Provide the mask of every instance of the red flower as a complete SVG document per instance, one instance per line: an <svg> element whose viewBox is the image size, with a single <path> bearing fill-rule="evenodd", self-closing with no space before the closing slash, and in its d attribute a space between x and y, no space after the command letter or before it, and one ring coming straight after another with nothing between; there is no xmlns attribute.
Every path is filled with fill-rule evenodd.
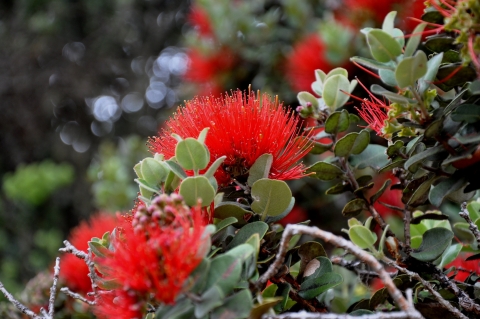
<svg viewBox="0 0 480 319"><path fill-rule="evenodd" d="M119 319L139 319L143 318L142 310L143 304L139 303L135 294L124 290L113 290L109 292L103 292L96 301L96 305L94 308L94 312L97 317L101 319L108 319L112 318Z"/></svg>
<svg viewBox="0 0 480 319"><path fill-rule="evenodd" d="M188 52L189 62L187 71L184 76L186 81L196 83L201 87L201 91L205 93L214 95L216 96L221 94L222 90L223 76L232 69L236 61L235 55L227 48L222 48L220 50L206 54L196 49L192 49Z"/></svg>
<svg viewBox="0 0 480 319"><path fill-rule="evenodd" d="M464 260L472 254L464 254L459 256L452 262L445 267L447 269L451 267L456 267L458 273L455 277L455 280L464 282L470 274L470 273L474 273L480 276L480 264L479 260L474 260L468 261ZM454 274L452 271L449 275L450 276Z"/></svg>
<svg viewBox="0 0 480 319"><path fill-rule="evenodd" d="M83 221L76 227L72 230L68 239L73 246L80 250L87 252L88 246L88 242L93 237L101 238L105 232L114 230L113 229L120 223L114 215L102 212L92 216L88 221ZM73 291L84 294L91 291L91 282L88 276L89 270L84 261L76 257L72 254L64 254L61 258L61 266L60 277L66 281L66 285Z"/></svg>
<svg viewBox="0 0 480 319"><path fill-rule="evenodd" d="M370 100L366 99L362 100L362 104L360 108L355 107L359 113L360 116L369 126L372 129L380 136L384 135L382 131L385 125L385 120L388 120L388 116L385 110L388 111L389 109L385 102L377 98L360 82L359 82L362 87L366 90L370 97Z"/></svg>
<svg viewBox="0 0 480 319"><path fill-rule="evenodd" d="M391 190L387 188L374 204L374 207L377 211L383 218L394 215L403 216L401 212L394 210L383 205L379 202L398 207L403 208L403 204L401 200L402 194L401 190ZM375 180L375 184L373 188L369 192L370 196L376 193L387 179L389 179L393 182L389 185L393 185L399 182L399 179L390 172L389 172L376 176Z"/></svg>
<svg viewBox="0 0 480 319"><path fill-rule="evenodd" d="M277 222L285 227L288 224L296 224L307 220L308 219L308 215L306 211L300 206L295 205L290 213L286 216Z"/></svg>
<svg viewBox="0 0 480 319"><path fill-rule="evenodd" d="M408 4L404 8L401 12L400 17L403 22L404 29L408 32L412 32L419 22L424 12L425 6L425 0L410 0ZM411 18L419 19L417 20L409 19Z"/></svg>
<svg viewBox="0 0 480 319"><path fill-rule="evenodd" d="M193 4L190 12L187 19L190 24L198 31L201 36L206 37L212 37L213 35L212 27L210 23L209 17L207 12L197 4Z"/></svg>
<svg viewBox="0 0 480 319"><path fill-rule="evenodd" d="M304 176L305 166L297 162L309 152L309 141L305 138L299 139L298 118L293 115L276 102L272 101L268 95L257 96L253 93L244 93L238 91L229 96L217 99L210 97L196 98L186 103L185 107L179 108L174 117L167 121L164 129L160 132L160 136L149 139L151 152L164 154L167 159L174 156L177 142L170 134L175 133L183 138L196 137L206 127L210 128L205 142L210 152L211 158L211 163L221 156L228 156L223 164L217 171L215 175L220 186L226 186L232 183L234 178L245 175L259 156L266 153L273 155L273 162L269 176L273 179L282 180L298 179Z"/></svg>
<svg viewBox="0 0 480 319"><path fill-rule="evenodd" d="M111 256L103 258L98 261L104 271L104 279L114 279L123 289L134 292L141 300L148 301L151 295L158 302L169 304L174 303L176 297L182 289L185 281L202 260L204 253L205 243L207 239L204 235L204 226L200 209L198 208L191 209L174 198L182 198L177 195L168 196L164 194L154 199L152 205L147 208L143 206L139 206L133 221L133 228L125 229L120 238L113 243L114 251Z"/></svg>
<svg viewBox="0 0 480 319"><path fill-rule="evenodd" d="M377 23L381 23L386 15L392 10L394 5L397 1L388 1L366 0L344 0L344 7L349 9L344 11L350 16L350 20L357 26L362 26L366 21L373 20Z"/></svg>
<svg viewBox="0 0 480 319"><path fill-rule="evenodd" d="M320 37L316 34L312 34L295 44L295 45L291 53L287 56L286 65L286 77L294 90L301 91L311 91L311 85L315 80L314 70L319 69L327 73L334 67L326 59L326 46Z"/></svg>

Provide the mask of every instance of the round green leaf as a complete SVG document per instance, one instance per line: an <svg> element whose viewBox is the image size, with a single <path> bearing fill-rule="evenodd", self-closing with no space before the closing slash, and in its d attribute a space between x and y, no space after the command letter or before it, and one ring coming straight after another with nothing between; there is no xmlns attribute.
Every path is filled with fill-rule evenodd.
<svg viewBox="0 0 480 319"><path fill-rule="evenodd" d="M307 169L307 173L315 173L314 175L310 175L311 177L326 181L332 180L334 179L341 178L344 174L344 173L340 168L335 165L325 162L317 162L311 166Z"/></svg>
<svg viewBox="0 0 480 319"><path fill-rule="evenodd" d="M385 62L394 61L396 57L402 53L402 49L400 45L392 36L385 32L379 29L371 29L367 34L367 42L369 46L372 55L377 61L381 62Z"/></svg>
<svg viewBox="0 0 480 319"><path fill-rule="evenodd" d="M262 215L262 219L264 219L268 216L275 216L284 212L290 204L292 196L291 191L287 184L283 181L264 178L257 181L252 185L251 194L254 200L251 207L254 212Z"/></svg>
<svg viewBox="0 0 480 319"><path fill-rule="evenodd" d="M423 76L427 71L427 58L426 54L422 51L418 51L414 56L405 58L399 63L395 71L395 77L399 87L404 88L415 85L415 81Z"/></svg>
<svg viewBox="0 0 480 319"><path fill-rule="evenodd" d="M213 187L207 178L203 176L198 176L194 177L187 177L180 185L180 193L184 199L186 204L190 206L194 206L197 205L198 199L201 199L201 203L202 207L209 206L214 199L215 195L215 191Z"/></svg>
<svg viewBox="0 0 480 319"><path fill-rule="evenodd" d="M206 279L206 285L207 289L212 286L217 285L225 295L227 295L232 292L232 291L239 281L240 279L242 269L241 265L241 261L236 257L224 254L219 256L215 258L211 261L210 267L208 275Z"/></svg>
<svg viewBox="0 0 480 319"><path fill-rule="evenodd" d="M270 154L264 154L260 156L259 156L249 170L249 175L247 181L248 185L251 186L258 180L263 178L267 178L269 174L273 161L273 156Z"/></svg>
<svg viewBox="0 0 480 319"><path fill-rule="evenodd" d="M168 173L164 166L158 161L152 158L145 158L141 163L140 167L142 178L150 185L155 186L159 185L163 181L164 181Z"/></svg>
<svg viewBox="0 0 480 319"><path fill-rule="evenodd" d="M438 227L427 230L423 235L423 239L421 244L419 248L411 252L411 256L419 260L427 262L433 261L442 255L443 253L450 245L454 235L452 231L442 227Z"/></svg>
<svg viewBox="0 0 480 319"><path fill-rule="evenodd" d="M342 276L336 273L330 272L319 277L315 277L307 280L302 283L299 292L298 291L299 296L305 299L312 299L316 297L327 290L336 286L342 282L343 280Z"/></svg>
<svg viewBox="0 0 480 319"><path fill-rule="evenodd" d="M353 217L354 217L361 213L365 208L366 210L366 204L364 200L359 198L352 200L346 204L342 211L343 216L348 217L346 218Z"/></svg>
<svg viewBox="0 0 480 319"><path fill-rule="evenodd" d="M354 244L363 249L369 248L373 246L377 239L374 235L367 227L359 225L353 225L349 230L349 235L350 239Z"/></svg>
<svg viewBox="0 0 480 319"><path fill-rule="evenodd" d="M313 108L316 109L319 107L318 99L310 93L304 91L297 94L297 98L302 106L307 106L307 103L310 103Z"/></svg>
<svg viewBox="0 0 480 319"><path fill-rule="evenodd" d="M325 103L331 110L335 110L343 105L347 102L350 97L346 92L349 92L350 83L348 80L348 78L341 74L337 74L327 78L324 84L323 94L323 98Z"/></svg>
<svg viewBox="0 0 480 319"><path fill-rule="evenodd" d="M334 152L336 156L343 157L347 157L351 154L360 154L368 146L370 139L370 135L368 131L363 130L359 133L353 132L346 135L339 140L337 142L335 146Z"/></svg>
<svg viewBox="0 0 480 319"><path fill-rule="evenodd" d="M228 245L227 248L230 249L246 242L247 242L250 237L255 234L259 234L258 235L261 240L267 231L269 226L265 223L261 221L254 222L249 223L242 227Z"/></svg>
<svg viewBox="0 0 480 319"><path fill-rule="evenodd" d="M245 209L239 204L235 202L223 202L216 207L214 211L214 217L220 219L225 219L233 217L236 219L235 226L239 227L246 224L248 219L254 214L252 212Z"/></svg>
<svg viewBox="0 0 480 319"><path fill-rule="evenodd" d="M209 156L205 145L193 138L187 138L184 140L179 142L176 147L175 154L176 159L183 168L187 170L199 170L204 169L207 167L209 160Z"/></svg>
<svg viewBox="0 0 480 319"><path fill-rule="evenodd" d="M342 132L348 129L349 125L349 113L345 110L340 111L342 112L338 111L331 114L330 114L325 123L325 132L328 133L335 134L339 132Z"/></svg>

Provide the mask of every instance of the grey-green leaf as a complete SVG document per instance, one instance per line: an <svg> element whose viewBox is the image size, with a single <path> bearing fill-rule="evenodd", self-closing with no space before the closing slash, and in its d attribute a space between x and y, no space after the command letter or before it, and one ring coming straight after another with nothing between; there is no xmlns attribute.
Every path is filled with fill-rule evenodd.
<svg viewBox="0 0 480 319"><path fill-rule="evenodd" d="M306 172L309 173L315 173L314 175L310 175L310 177L316 178L322 180L327 181L335 179L340 178L344 176L344 172L337 166L326 162L321 161L314 164L308 168Z"/></svg>
<svg viewBox="0 0 480 319"><path fill-rule="evenodd" d="M402 49L399 44L392 36L385 32L379 29L371 29L367 34L367 42L369 46L371 54L377 61L382 62L386 62L393 61L398 56L402 53Z"/></svg>
<svg viewBox="0 0 480 319"><path fill-rule="evenodd" d="M445 250L449 247L454 236L453 232L445 228L441 227L437 227L427 230L423 235L423 239L421 244L419 248L411 252L411 256L421 261L429 262L434 260L441 256Z"/></svg>
<svg viewBox="0 0 480 319"><path fill-rule="evenodd" d="M427 58L426 54L422 51L418 51L414 56L404 58L397 66L395 73L395 77L399 87L404 88L415 85L416 80L424 76L427 71Z"/></svg>

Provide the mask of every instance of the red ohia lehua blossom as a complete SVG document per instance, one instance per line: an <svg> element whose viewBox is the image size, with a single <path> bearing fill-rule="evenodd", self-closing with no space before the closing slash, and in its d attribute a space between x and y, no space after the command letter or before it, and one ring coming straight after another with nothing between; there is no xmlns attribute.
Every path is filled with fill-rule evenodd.
<svg viewBox="0 0 480 319"><path fill-rule="evenodd" d="M123 228L119 235L113 242L114 250L111 255L98 260L98 265L101 267L104 279L113 280L120 286L115 293L132 300L131 309L136 311L138 309L144 310L147 302L153 301L168 304L173 304L176 297L181 291L187 278L198 265L205 254L209 238L204 234L205 226L202 219L200 207L190 208L185 205L180 195L175 194L167 195L163 194L155 198L149 208L142 205L138 207L132 222L132 227ZM102 305L103 299L99 298L99 311L108 312L111 302L105 298L106 305Z"/></svg>
<svg viewBox="0 0 480 319"><path fill-rule="evenodd" d="M314 70L320 69L328 73L333 67L326 57L326 53L327 47L318 34L312 34L295 44L293 49L287 57L286 64L286 77L293 89L300 91L311 91L311 85L315 80Z"/></svg>
<svg viewBox="0 0 480 319"><path fill-rule="evenodd" d="M366 90L370 97L370 99L360 99L354 96L351 96L358 100L362 101L361 108L355 107L359 113L360 116L369 126L372 129L380 136L384 135L382 131L385 125L385 121L389 119L386 111L389 111L389 106L386 105L386 103L376 97L359 81L360 85Z"/></svg>
<svg viewBox="0 0 480 319"><path fill-rule="evenodd" d="M142 303L137 298L136 293L123 290L117 289L107 292L102 292L96 301L96 305L94 309L94 314L100 319L108 319L112 318L119 319L139 319L143 318L142 309Z"/></svg>
<svg viewBox="0 0 480 319"><path fill-rule="evenodd" d="M98 214L91 216L88 221L83 221L76 227L72 230L68 238L69 242L78 249L87 252L88 246L88 242L94 237L100 238L108 231L112 232L114 228L120 224L118 218L111 214L103 212L98 213ZM74 291L85 295L88 292L92 291L91 285L91 281L88 276L89 270L85 262L72 254L64 254L61 258L61 266L60 277L64 279L68 287Z"/></svg>
<svg viewBox="0 0 480 319"><path fill-rule="evenodd" d="M466 261L466 257L467 258L473 254L461 254L452 262L445 267L446 269L450 268L454 266L457 270L457 274L456 274L454 279L458 281L465 281L471 273L478 275L480 274L480 264L479 260L474 260ZM447 275L451 276L455 273L453 271Z"/></svg>
<svg viewBox="0 0 480 319"><path fill-rule="evenodd" d="M298 118L276 101L272 101L268 95L258 95L237 91L230 95L226 95L222 98L204 97L196 98L186 103L185 107L179 108L176 114L166 122L158 137L154 137L149 140L150 148L153 153L163 154L167 159L174 156L177 142L170 134L175 133L183 138L192 137L196 138L205 127L210 127L205 143L211 154L211 163L221 156L227 157L223 164L217 171L215 176L220 186L230 185L237 176L245 175L260 155L267 153L273 155L273 161L269 176L270 179L285 180L297 179L304 176L305 166L297 162L310 151L310 143L307 138L299 138Z"/></svg>
<svg viewBox="0 0 480 319"><path fill-rule="evenodd" d="M193 4L190 12L187 19L190 24L195 28L202 37L213 37L213 32L211 24L209 18L208 13L201 7L197 4Z"/></svg>

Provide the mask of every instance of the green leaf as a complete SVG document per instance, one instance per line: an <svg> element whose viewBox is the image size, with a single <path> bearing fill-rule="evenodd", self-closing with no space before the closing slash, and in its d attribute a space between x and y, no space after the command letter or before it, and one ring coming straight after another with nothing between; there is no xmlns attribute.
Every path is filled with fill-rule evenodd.
<svg viewBox="0 0 480 319"><path fill-rule="evenodd" d="M381 187L375 194L370 197L370 203L372 204L376 202L382 195L385 191L390 185L392 181L389 179L387 179Z"/></svg>
<svg viewBox="0 0 480 319"><path fill-rule="evenodd" d="M218 233L227 227L234 224L238 222L237 218L233 217L227 217L216 224L216 229L215 233Z"/></svg>
<svg viewBox="0 0 480 319"><path fill-rule="evenodd" d="M295 198L291 196L291 200L289 205L283 212L278 215L274 216L267 216L265 220L266 223L269 224L276 222L282 219L288 215L292 210L295 204Z"/></svg>
<svg viewBox="0 0 480 319"><path fill-rule="evenodd" d="M197 140L198 141L203 144L205 144L205 141L207 134L209 130L209 128L207 127L205 128L200 132L198 137Z"/></svg>
<svg viewBox="0 0 480 319"><path fill-rule="evenodd" d="M309 262L317 257L322 256L326 257L327 256L326 252L324 248L320 243L312 241L307 241L309 242L304 243L300 246L298 250L298 254L300 257L300 267L299 272L300 276L304 272L305 268Z"/></svg>
<svg viewBox="0 0 480 319"><path fill-rule="evenodd" d="M379 173L387 172L393 170L393 168L400 167L404 168L404 162L405 164L406 160L398 160L396 161L391 163L379 169L378 172Z"/></svg>
<svg viewBox="0 0 480 319"><path fill-rule="evenodd" d="M438 70L443 58L443 52L441 53L436 55L430 59L427 63L427 71L423 77L418 81L419 85L419 92L422 94L428 89L434 80L437 74Z"/></svg>
<svg viewBox="0 0 480 319"><path fill-rule="evenodd" d="M339 194L343 193L347 191L352 191L351 185L349 183L345 182L341 182L326 190L325 194L332 195Z"/></svg>
<svg viewBox="0 0 480 319"><path fill-rule="evenodd" d="M189 299L184 299L179 301L173 306L163 304L158 307L155 314L156 318L182 319L191 319L194 315L194 307L192 303Z"/></svg>
<svg viewBox="0 0 480 319"><path fill-rule="evenodd" d="M441 258L440 262L437 267L441 269L442 269L447 265L456 259L462 249L463 246L460 244L453 244L446 249L442 255Z"/></svg>
<svg viewBox="0 0 480 319"><path fill-rule="evenodd" d="M340 111L334 112L330 114L325 123L325 131L326 133L335 134L342 132L348 129L349 125L349 115L348 111L344 110Z"/></svg>
<svg viewBox="0 0 480 319"><path fill-rule="evenodd" d="M213 178L213 177L217 170L224 161L226 158L226 156L222 156L218 158L217 158L203 175L204 176L208 178Z"/></svg>
<svg viewBox="0 0 480 319"><path fill-rule="evenodd" d="M446 152L445 148L441 145L437 145L437 146L429 148L422 152L416 154L408 159L404 166L406 170L407 169L408 169L413 165L427 159L427 158L431 156L442 152Z"/></svg>
<svg viewBox="0 0 480 319"><path fill-rule="evenodd" d="M209 156L205 145L193 138L186 138L186 139L178 143L175 150L175 157L178 162L184 169L189 170L201 170L206 168L208 164L209 160Z"/></svg>
<svg viewBox="0 0 480 319"><path fill-rule="evenodd" d="M351 165L359 169L363 169L367 167L371 167L375 169L379 169L387 165L388 161L387 155L385 153L386 151L386 147L379 145L373 144L369 144L365 150L360 154L350 157L349 161Z"/></svg>
<svg viewBox="0 0 480 319"><path fill-rule="evenodd" d="M268 178L269 173L273 162L273 156L270 154L264 154L260 156L259 156L251 167L249 171L249 175L247 181L248 185L251 186L258 180Z"/></svg>
<svg viewBox="0 0 480 319"><path fill-rule="evenodd" d="M464 121L467 123L474 123L480 121L480 109L478 105L472 104L463 104L459 106L451 113L451 117L453 121L461 122Z"/></svg>
<svg viewBox="0 0 480 319"><path fill-rule="evenodd" d="M303 92L298 93L297 98L298 99L300 104L305 107L307 106L307 102L308 104L309 102L314 109L318 109L319 107L318 99L310 93L305 91Z"/></svg>
<svg viewBox="0 0 480 319"><path fill-rule="evenodd" d="M348 202L345 206L342 211L342 215L348 218L350 217L354 217L358 215L364 210L366 209L366 204L364 200L359 198L357 198Z"/></svg>
<svg viewBox="0 0 480 319"><path fill-rule="evenodd" d="M240 227L246 224L247 222L253 214L251 211L245 209L244 206L236 202L223 202L218 205L215 209L214 214L215 218L223 219L228 218L234 218L238 220L235 224L236 227Z"/></svg>
<svg viewBox="0 0 480 319"><path fill-rule="evenodd" d="M415 85L416 80L424 76L427 71L427 58L426 54L422 51L418 51L414 56L404 58L397 66L395 73L395 77L399 87L404 88Z"/></svg>
<svg viewBox="0 0 480 319"><path fill-rule="evenodd" d="M323 275L319 277L308 279L302 283L300 289L298 293L300 297L308 300L316 297L327 290L336 286L342 282L343 280L342 276L336 273L331 272Z"/></svg>
<svg viewBox="0 0 480 319"><path fill-rule="evenodd" d="M437 77L440 83L438 85L443 91L448 91L459 86L463 86L467 82L472 81L476 79L476 73L474 69L470 67L463 67L457 70L462 64L449 64L440 66L437 73ZM452 77L452 72L456 71L456 72Z"/></svg>
<svg viewBox="0 0 480 319"><path fill-rule="evenodd" d="M324 84L327 80L335 75L340 75L346 78L348 78L348 72L345 68L339 67L338 67L329 71L324 80L323 79Z"/></svg>
<svg viewBox="0 0 480 319"><path fill-rule="evenodd" d="M372 248L375 243L377 239L376 237L367 227L359 225L353 225L349 230L349 235L350 239L354 244L363 249Z"/></svg>
<svg viewBox="0 0 480 319"><path fill-rule="evenodd" d="M306 172L309 173L315 173L315 175L310 175L311 177L326 181L332 180L335 179L340 178L344 176L344 172L338 167L335 165L325 162L317 162L308 168Z"/></svg>
<svg viewBox="0 0 480 319"><path fill-rule="evenodd" d="M413 55L417 48L421 40L423 31L427 25L427 23L421 23L417 25L412 33L412 35L410 38L404 51L404 57L410 57Z"/></svg>
<svg viewBox="0 0 480 319"><path fill-rule="evenodd" d="M324 143L315 142L314 140L313 144L313 148L310 150L310 154L313 154L318 155L330 150L333 144L334 143L322 144Z"/></svg>
<svg viewBox="0 0 480 319"><path fill-rule="evenodd" d="M280 297L276 297L274 298L267 298L263 299L261 303L259 304L254 305L249 317L249 319L261 319L263 315L268 313L272 307L279 303L284 298Z"/></svg>
<svg viewBox="0 0 480 319"><path fill-rule="evenodd" d="M360 154L368 145L370 141L370 135L368 131L363 130L359 133L353 132L346 135L336 142L334 152L336 156L341 157L347 157L351 154Z"/></svg>
<svg viewBox="0 0 480 319"><path fill-rule="evenodd" d="M443 180L432 188L429 195L429 199L432 204L439 207L445 198L447 196L451 193L455 192L463 187L469 182L464 178L460 178L453 176Z"/></svg>
<svg viewBox="0 0 480 319"><path fill-rule="evenodd" d="M480 203L478 202L471 202L467 205L467 209L470 217L473 221L475 221L480 218Z"/></svg>
<svg viewBox="0 0 480 319"><path fill-rule="evenodd" d="M322 96L325 103L331 110L335 110L342 106L349 100L350 96L344 92L349 92L350 81L343 75L337 74L327 78L324 84L323 96Z"/></svg>
<svg viewBox="0 0 480 319"><path fill-rule="evenodd" d="M381 86L376 84L373 84L370 88L370 89L372 93L381 95L385 97L389 100L394 103L405 104L409 103L409 99L401 95L389 91Z"/></svg>
<svg viewBox="0 0 480 319"><path fill-rule="evenodd" d="M179 192L184 199L185 203L189 206L196 206L200 198L201 201L201 206L204 207L209 206L214 199L215 195L215 190L206 177L202 176L197 176L193 177L188 177L181 182Z"/></svg>
<svg viewBox="0 0 480 319"><path fill-rule="evenodd" d="M283 181L264 178L256 181L253 185L251 191L251 195L254 200L251 207L254 212L262 215L262 221L268 216L277 216L284 212L289 206L291 201L292 195L291 191L287 184Z"/></svg>
<svg viewBox="0 0 480 319"><path fill-rule="evenodd" d="M390 11L385 17L382 26L382 30L388 34L392 34L392 33L394 29L394 23L397 12L395 11Z"/></svg>
<svg viewBox="0 0 480 319"><path fill-rule="evenodd" d="M168 173L163 164L153 158L146 158L141 161L141 165L140 167L142 178L150 185L159 185L163 181L164 181Z"/></svg>
<svg viewBox="0 0 480 319"><path fill-rule="evenodd" d="M206 258L204 258L201 263L197 266L190 276L194 282L193 286L189 291L193 292L194 293L199 293L203 292L206 287L205 285L206 283L205 279L208 275L210 267L211 261L210 259Z"/></svg>
<svg viewBox="0 0 480 319"><path fill-rule="evenodd" d="M220 288L224 295L231 293L237 284L239 282L242 268L241 265L241 261L236 257L224 254L225 255L220 255L211 260L210 270L206 279L206 283L205 287L212 287L216 285Z"/></svg>
<svg viewBox="0 0 480 319"><path fill-rule="evenodd" d="M182 180L187 178L187 175L181 166L176 162L171 159L164 162L169 166L169 167L174 174L178 176Z"/></svg>
<svg viewBox="0 0 480 319"><path fill-rule="evenodd" d="M262 239L268 229L268 225L260 220L256 222L248 223L240 229L230 243L228 244L227 249L230 249L239 245L246 242L253 234L258 234L260 239Z"/></svg>
<svg viewBox="0 0 480 319"><path fill-rule="evenodd" d="M89 240L88 245L94 255L101 258L105 258L107 256L111 254L111 253L108 248L99 243L99 242L90 241Z"/></svg>
<svg viewBox="0 0 480 319"><path fill-rule="evenodd" d="M398 85L396 80L394 71L388 70L379 70L379 74L381 81L388 85L394 87L398 86Z"/></svg>
<svg viewBox="0 0 480 319"><path fill-rule="evenodd" d="M422 205L427 201L432 183L437 179L433 178L430 178L421 184L414 192L411 196L407 203L408 206L415 207Z"/></svg>
<svg viewBox="0 0 480 319"><path fill-rule="evenodd" d="M227 298L223 302L223 306L218 308L213 311L210 317L212 319L233 319L244 318L248 317L253 306L252 296L249 290L244 289Z"/></svg>
<svg viewBox="0 0 480 319"><path fill-rule="evenodd" d="M381 30L377 29L372 29L366 35L368 44L372 55L377 61L381 62L385 62L394 61L396 57L402 53L402 49L400 45L392 36L385 32Z"/></svg>
<svg viewBox="0 0 480 319"><path fill-rule="evenodd" d="M394 69L392 65L378 62L372 59L365 58L363 57L359 57L355 56L350 58L350 61L357 63L363 66L377 70L389 70L393 71Z"/></svg>
<svg viewBox="0 0 480 319"><path fill-rule="evenodd" d="M201 295L200 300L194 302L195 306L195 310L194 310L196 318L200 318L203 317L212 310L217 307L222 305L225 295L220 287L215 285L209 288L206 292Z"/></svg>
<svg viewBox="0 0 480 319"><path fill-rule="evenodd" d="M421 244L419 248L411 252L411 256L421 261L429 262L434 260L441 256L445 250L449 247L454 236L453 232L445 228L441 227L437 227L427 230L423 235L423 239Z"/></svg>
<svg viewBox="0 0 480 319"><path fill-rule="evenodd" d="M313 259L307 264L304 275L304 281L305 281L312 278L316 278L321 276L327 273L329 273L333 272L333 267L331 262L327 257L323 256L320 256Z"/></svg>

